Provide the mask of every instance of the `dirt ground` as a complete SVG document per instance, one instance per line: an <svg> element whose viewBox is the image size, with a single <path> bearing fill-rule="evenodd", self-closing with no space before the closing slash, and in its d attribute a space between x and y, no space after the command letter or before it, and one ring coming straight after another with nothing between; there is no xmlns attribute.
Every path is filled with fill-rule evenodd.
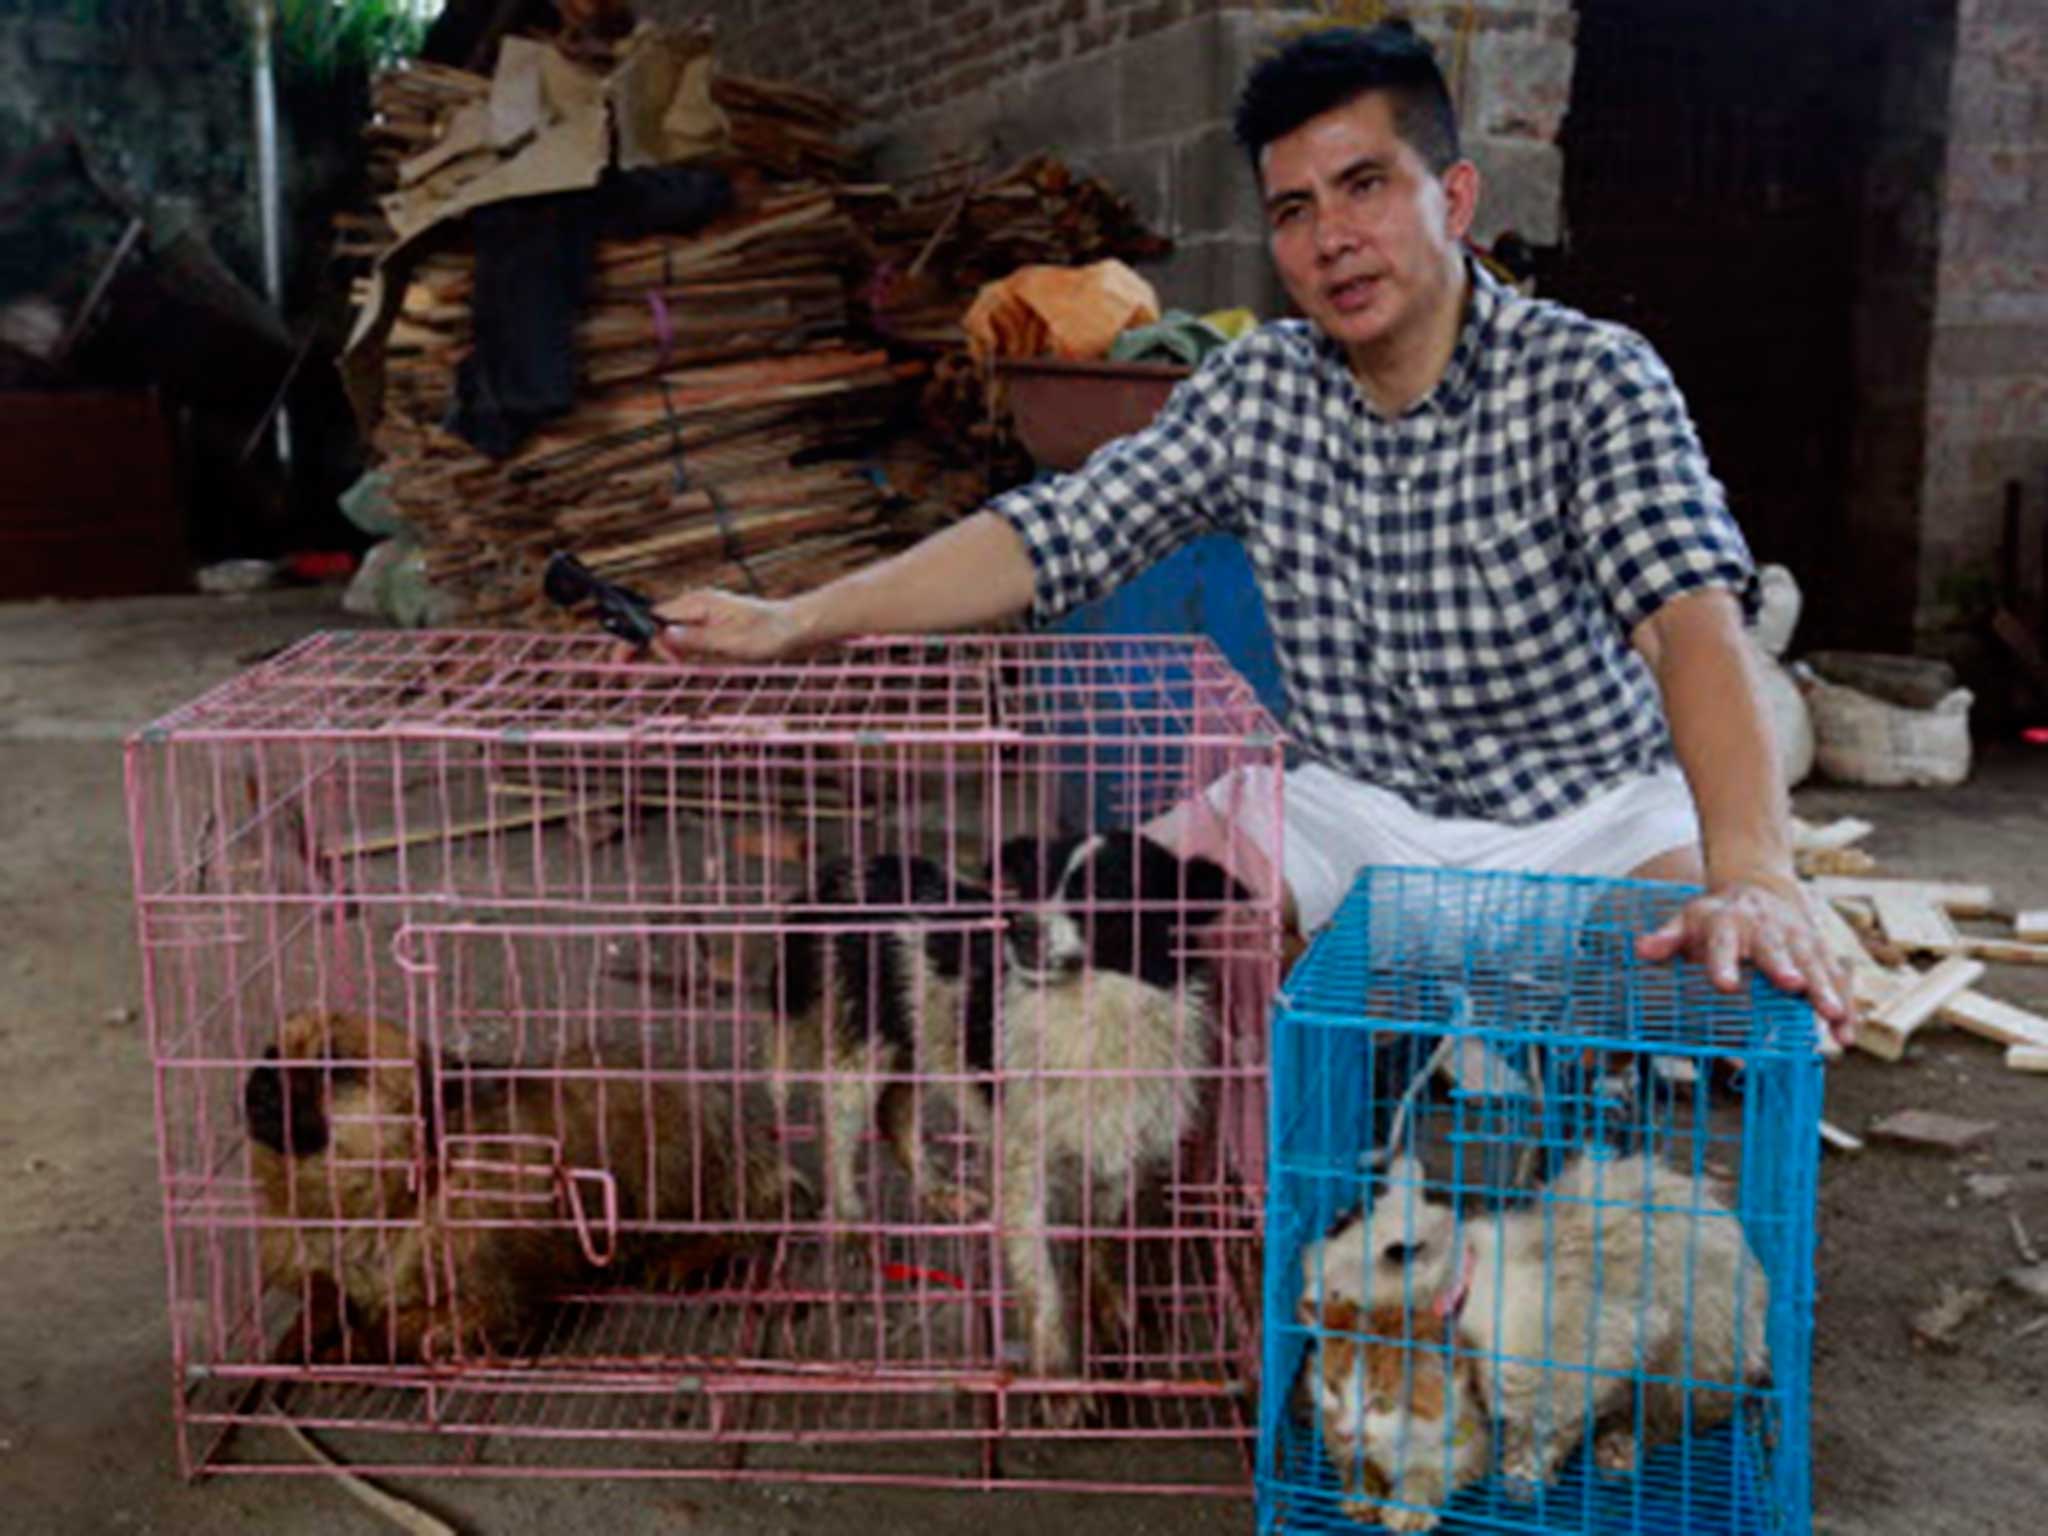
<svg viewBox="0 0 2048 1536"><path fill-rule="evenodd" d="M187 1486L175 1474L150 1066L140 1024L120 737L274 645L319 628L348 626L331 593L297 592L239 600L192 598L0 607L0 931L0 1339L0 1521L7 1532L377 1532L392 1529L324 1479L224 1478ZM2048 1459L2048 1330L2014 1337L2043 1308L2000 1290L1944 1354L1914 1348L1907 1321L1948 1283L1987 1286L2018 1261L2011 1215L2048 1250L2048 1079L2007 1074L1991 1045L1931 1029L1897 1067L1858 1055L1831 1074L1827 1115L1851 1130L1910 1105L1998 1122L1989 1144L1961 1160L1879 1147L1825 1161L1814 1396L1817 1528L1847 1536L1979 1536L2040 1530ZM1199 1533L1250 1528L1248 1500L584 1481L539 1484L441 1480L400 1489L466 1532L918 1530L932 1532ZM1879 826L1866 845L1889 874L1989 882L2009 907L2048 907L2048 750L1986 745L1971 784L1951 792L1802 789L1797 808L1813 819L1856 813ZM1995 966L1982 990L2048 1013L2048 968ZM2006 1193L1980 1199L1964 1180L1977 1172L2009 1177Z"/></svg>

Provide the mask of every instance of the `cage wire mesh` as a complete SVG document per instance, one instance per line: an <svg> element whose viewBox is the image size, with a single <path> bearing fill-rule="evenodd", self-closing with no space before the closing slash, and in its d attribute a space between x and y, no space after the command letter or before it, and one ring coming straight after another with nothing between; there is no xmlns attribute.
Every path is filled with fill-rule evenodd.
<svg viewBox="0 0 2048 1536"><path fill-rule="evenodd" d="M1416 1530L1693 1536L1809 1530L1808 1397L1821 1073L1810 1010L1758 980L1734 996L1713 990L1694 966L1641 963L1633 942L1683 903L1685 887L1635 882L1382 868L1367 871L1289 978L1274 1017L1258 1507L1261 1531L1349 1530L1361 1523Z"/></svg>
<svg viewBox="0 0 2048 1536"><path fill-rule="evenodd" d="M363 1469L1247 1489L1257 1348L1266 1008L1278 964L1278 888L1231 799L1277 783L1278 734L1249 688L1199 639L867 641L808 664L686 669L617 663L603 638L456 633L319 635L136 734L126 748L136 897L154 1063L180 1458L187 1473L303 1471L278 1424L319 1425ZM1175 810L1169 847L1129 836Z"/></svg>

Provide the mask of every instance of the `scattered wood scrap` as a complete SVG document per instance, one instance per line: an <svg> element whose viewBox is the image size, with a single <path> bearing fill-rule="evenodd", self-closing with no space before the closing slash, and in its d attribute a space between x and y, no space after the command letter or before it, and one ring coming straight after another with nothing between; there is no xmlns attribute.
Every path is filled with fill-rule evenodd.
<svg viewBox="0 0 2048 1536"><path fill-rule="evenodd" d="M1810 905L1823 944L1844 971L1863 1019L1856 1043L1869 1054L1888 1061L1902 1060L1916 1031L1935 1023L1962 1029L2006 1046L2006 1066L2018 1071L2048 1071L2034 1062L2048 1059L2048 1018L1976 990L1988 963L2048 962L2048 943L1962 932L1956 917L1997 920L1996 894L1986 885L1886 878L1867 872L1859 874L1812 874L1806 882ZM1846 819L1823 829L1801 822L1795 831L1809 850L1842 847L1866 834L1867 823ZM1925 970L1912 962L1916 957L1935 962ZM2020 920L2038 920L2039 913L2021 913Z"/></svg>
<svg viewBox="0 0 2048 1536"><path fill-rule="evenodd" d="M2048 944L2019 942L1993 938L1982 938L1973 936L1963 941L1968 952L1987 960L2021 964L2048 964Z"/></svg>
<svg viewBox="0 0 2048 1536"><path fill-rule="evenodd" d="M1910 894L1944 909L1953 916L1980 916L1994 908L1994 893L1989 885L1948 882L1936 882L1849 876L1819 876L1812 881L1813 889L1831 901L1846 897L1873 900L1879 893Z"/></svg>
<svg viewBox="0 0 2048 1536"><path fill-rule="evenodd" d="M1891 1061L1901 1059L1912 1033L1931 1020L1947 1002L1970 987L1986 969L1981 961L1952 956L1898 991L1872 1011L1863 1019L1860 1041L1869 1052Z"/></svg>
<svg viewBox="0 0 2048 1536"><path fill-rule="evenodd" d="M2017 1251L2025 1263L2041 1273L2044 1282L2048 1282L2048 1266L2044 1266L2041 1256L2034 1246L2027 1230L2017 1211L2007 1211L2008 1218ZM2048 1284L2044 1284L2043 1299L2048 1299Z"/></svg>
<svg viewBox="0 0 2048 1536"><path fill-rule="evenodd" d="M1852 845L1876 830L1872 823L1856 818L1840 818L1825 825L1816 825L1794 817L1792 825L1795 865L1800 876L1835 875L1853 876L1866 873L1875 868L1875 860L1869 853Z"/></svg>
<svg viewBox="0 0 2048 1536"><path fill-rule="evenodd" d="M1878 928L1893 948L1906 953L1918 952L1950 956L1963 947L1962 935L1944 909L1914 892L1880 890L1871 899Z"/></svg>
<svg viewBox="0 0 2048 1536"><path fill-rule="evenodd" d="M1909 1109L1895 1112L1872 1124L1868 1131L1872 1138L1919 1149L1953 1153L1969 1150L1987 1140L1997 1130L1997 1122L1967 1119L1934 1111Z"/></svg>
<svg viewBox="0 0 2048 1536"><path fill-rule="evenodd" d="M1825 1145L1840 1151L1853 1153L1863 1151L1865 1144L1862 1139L1826 1120L1821 1120L1819 1128L1820 1136Z"/></svg>
<svg viewBox="0 0 2048 1536"><path fill-rule="evenodd" d="M1917 1345L1945 1350L1955 1348L1955 1336L1968 1321L1991 1300L1990 1292L1984 1288L1963 1286L1953 1282L1943 1282L1939 1299L1913 1316L1911 1324L1912 1337Z"/></svg>
<svg viewBox="0 0 2048 1536"><path fill-rule="evenodd" d="M1972 990L1965 990L1949 998L1939 1006L1938 1015L1943 1022L2006 1046L2037 1049L2048 1048L2048 1019Z"/></svg>
<svg viewBox="0 0 2048 1536"><path fill-rule="evenodd" d="M2028 1266L2007 1271L2002 1278L2013 1289L2039 1302L2048 1303L2048 1264L2036 1263Z"/></svg>

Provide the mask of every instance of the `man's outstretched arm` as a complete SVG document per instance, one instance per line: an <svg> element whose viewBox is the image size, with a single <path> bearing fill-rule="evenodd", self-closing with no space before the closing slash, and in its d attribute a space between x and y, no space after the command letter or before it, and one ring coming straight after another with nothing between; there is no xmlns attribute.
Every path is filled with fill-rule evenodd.
<svg viewBox="0 0 2048 1536"><path fill-rule="evenodd" d="M710 657L739 660L768 660L796 656L866 632L928 633L983 628L1025 612L1034 598L1035 568L1022 539L1004 518L985 509L905 550L792 599L765 600L709 589L692 590L657 607L667 626L655 645L674 658Z"/></svg>

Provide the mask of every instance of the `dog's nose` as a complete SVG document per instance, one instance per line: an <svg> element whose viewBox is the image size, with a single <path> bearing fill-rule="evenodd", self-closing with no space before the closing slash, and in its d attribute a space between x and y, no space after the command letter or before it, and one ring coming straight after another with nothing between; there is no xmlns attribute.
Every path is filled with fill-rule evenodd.
<svg viewBox="0 0 2048 1536"><path fill-rule="evenodd" d="M1041 968L1045 943L1044 927L1035 919L1021 914L1010 917L1006 931L1006 946L1012 964L1035 972Z"/></svg>
<svg viewBox="0 0 2048 1536"><path fill-rule="evenodd" d="M1007 936L1011 963L1037 976L1065 977L1079 970L1082 956L1076 948L1064 943L1057 924L1034 916L1019 914L1011 918Z"/></svg>

